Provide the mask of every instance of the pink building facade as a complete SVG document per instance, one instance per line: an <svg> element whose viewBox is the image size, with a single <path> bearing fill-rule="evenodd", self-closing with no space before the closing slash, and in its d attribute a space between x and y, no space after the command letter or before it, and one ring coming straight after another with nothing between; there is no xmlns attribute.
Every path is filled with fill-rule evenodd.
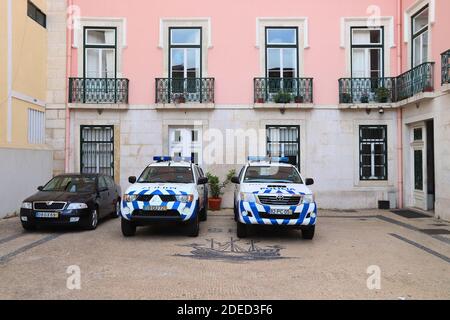
<svg viewBox="0 0 450 320"><path fill-rule="evenodd" d="M247 155L286 155L306 176L315 178L318 203L324 208L343 209L376 208L379 201L389 201L391 207L415 207L449 220L450 191L450 103L448 70L450 42L448 37L450 2L445 0L318 0L242 1L234 3L206 0L181 1L49 0L49 86L47 110L47 143L55 149L54 161L55 173L67 171L100 171L112 174L126 188L128 176L139 174L155 155L189 155L206 170L223 177L231 169L239 169ZM232 188L225 193L225 206L231 206Z"/></svg>

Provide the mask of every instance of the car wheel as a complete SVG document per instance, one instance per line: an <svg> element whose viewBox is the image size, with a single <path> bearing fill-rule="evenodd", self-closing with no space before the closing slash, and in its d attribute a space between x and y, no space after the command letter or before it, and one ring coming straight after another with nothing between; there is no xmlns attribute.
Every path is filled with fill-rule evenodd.
<svg viewBox="0 0 450 320"><path fill-rule="evenodd" d="M238 238L246 238L248 233L247 226L248 225L242 224L242 223L238 221L237 224L237 234Z"/></svg>
<svg viewBox="0 0 450 320"><path fill-rule="evenodd" d="M122 234L126 237L130 237L135 236L136 232L136 226L134 223L123 218L121 220L121 226Z"/></svg>
<svg viewBox="0 0 450 320"><path fill-rule="evenodd" d="M187 234L190 237L198 237L199 233L199 227L200 221L198 213L193 220L188 223L186 228Z"/></svg>
<svg viewBox="0 0 450 320"><path fill-rule="evenodd" d="M97 209L94 209L91 214L88 224L86 227L87 230L95 230L97 228L98 224L98 213Z"/></svg>
<svg viewBox="0 0 450 320"><path fill-rule="evenodd" d="M115 208L115 212L114 212L111 214L112 218L116 219L116 218L120 217L121 213L121 199L119 198L116 203Z"/></svg>
<svg viewBox="0 0 450 320"><path fill-rule="evenodd" d="M26 223L22 223L22 226L24 230L29 231L35 231L37 228L35 224Z"/></svg>
<svg viewBox="0 0 450 320"><path fill-rule="evenodd" d="M200 221L205 222L203 221L207 221L208 207L208 202L209 201L205 200L204 207L201 211L200 214Z"/></svg>
<svg viewBox="0 0 450 320"><path fill-rule="evenodd" d="M312 240L314 238L315 230L315 226L312 226L302 229L302 238L308 240Z"/></svg>

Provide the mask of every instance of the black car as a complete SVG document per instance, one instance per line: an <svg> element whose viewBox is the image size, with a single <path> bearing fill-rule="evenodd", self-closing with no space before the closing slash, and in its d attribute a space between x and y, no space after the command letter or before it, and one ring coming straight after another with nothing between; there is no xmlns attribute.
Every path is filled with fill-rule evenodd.
<svg viewBox="0 0 450 320"><path fill-rule="evenodd" d="M112 177L99 174L67 174L54 177L44 186L38 188L39 192L25 200L22 204L20 215L21 222L25 230L32 230L41 225L76 225L88 230L92 230L96 229L99 219L109 216L116 217L120 215L121 192L120 188L114 181Z"/></svg>

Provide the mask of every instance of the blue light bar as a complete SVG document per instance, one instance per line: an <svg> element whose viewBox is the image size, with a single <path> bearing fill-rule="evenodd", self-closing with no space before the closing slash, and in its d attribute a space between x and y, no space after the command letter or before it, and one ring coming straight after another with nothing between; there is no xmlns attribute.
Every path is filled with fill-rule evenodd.
<svg viewBox="0 0 450 320"><path fill-rule="evenodd" d="M153 159L154 161L159 162L165 162L172 161L172 157L168 156L155 156Z"/></svg>
<svg viewBox="0 0 450 320"><path fill-rule="evenodd" d="M193 162L193 159L190 157L174 157L172 160L172 161L177 162L189 162L189 163Z"/></svg>
<svg viewBox="0 0 450 320"><path fill-rule="evenodd" d="M248 161L253 162L266 162L283 163L289 163L289 158L287 157L266 157L254 156L250 156L249 158L248 156Z"/></svg>
<svg viewBox="0 0 450 320"><path fill-rule="evenodd" d="M253 156L249 156L248 159L248 161L253 162L257 162L268 161L271 159L268 157Z"/></svg>
<svg viewBox="0 0 450 320"><path fill-rule="evenodd" d="M287 163L288 165L289 161L289 158L287 157L272 157L271 160L273 162L283 163Z"/></svg>

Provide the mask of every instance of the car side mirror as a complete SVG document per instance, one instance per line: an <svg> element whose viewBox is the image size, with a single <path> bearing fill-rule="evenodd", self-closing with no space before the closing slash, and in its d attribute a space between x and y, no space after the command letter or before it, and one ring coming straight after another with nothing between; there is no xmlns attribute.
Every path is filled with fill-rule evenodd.
<svg viewBox="0 0 450 320"><path fill-rule="evenodd" d="M231 182L235 184L240 184L240 182L239 177L232 177Z"/></svg>
<svg viewBox="0 0 450 320"><path fill-rule="evenodd" d="M44 187L42 186L40 186L36 189L39 191L43 191L44 189Z"/></svg>
<svg viewBox="0 0 450 320"><path fill-rule="evenodd" d="M200 177L198 180L198 185L206 185L208 182L209 181L207 177Z"/></svg>
<svg viewBox="0 0 450 320"><path fill-rule="evenodd" d="M314 183L314 179L310 178L307 178L305 183L307 186L314 185L315 181Z"/></svg>
<svg viewBox="0 0 450 320"><path fill-rule="evenodd" d="M130 176L128 180L130 182L128 183L135 184L137 180L138 179L134 176Z"/></svg>

